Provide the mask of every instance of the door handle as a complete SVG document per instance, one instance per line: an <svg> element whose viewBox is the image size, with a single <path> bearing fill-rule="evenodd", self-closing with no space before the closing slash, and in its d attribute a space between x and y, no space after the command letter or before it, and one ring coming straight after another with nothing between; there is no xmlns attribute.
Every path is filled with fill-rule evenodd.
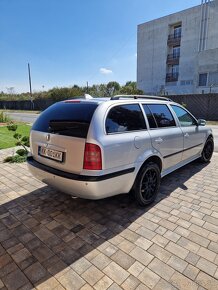
<svg viewBox="0 0 218 290"><path fill-rule="evenodd" d="M185 138L188 138L189 136L188 132L187 134L186 132L184 135Z"/></svg>
<svg viewBox="0 0 218 290"><path fill-rule="evenodd" d="M163 139L160 137L154 140L156 141L154 142L161 143L163 142Z"/></svg>

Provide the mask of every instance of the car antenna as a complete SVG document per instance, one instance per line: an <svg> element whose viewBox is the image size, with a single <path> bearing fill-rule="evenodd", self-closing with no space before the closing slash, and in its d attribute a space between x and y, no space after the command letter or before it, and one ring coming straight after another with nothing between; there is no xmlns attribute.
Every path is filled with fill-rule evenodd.
<svg viewBox="0 0 218 290"><path fill-rule="evenodd" d="M88 94L84 94L85 99L93 99L93 97L92 96Z"/></svg>

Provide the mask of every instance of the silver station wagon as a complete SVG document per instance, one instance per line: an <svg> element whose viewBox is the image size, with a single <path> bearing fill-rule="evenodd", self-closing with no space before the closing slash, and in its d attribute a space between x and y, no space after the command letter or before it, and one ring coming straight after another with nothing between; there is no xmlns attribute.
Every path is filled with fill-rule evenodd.
<svg viewBox="0 0 218 290"><path fill-rule="evenodd" d="M86 95L86 99L75 99L58 102L42 112L32 127L30 138L31 146L31 153L28 158L28 167L32 174L41 181L73 196L90 199L99 199L123 193L130 193L134 195L138 203L143 206L149 204L154 201L159 189L161 177L166 175L196 159L207 162L211 159L214 148L212 130L204 125L207 123L203 120L198 120L182 106L166 98L146 96L115 96L111 98L96 98Z"/></svg>

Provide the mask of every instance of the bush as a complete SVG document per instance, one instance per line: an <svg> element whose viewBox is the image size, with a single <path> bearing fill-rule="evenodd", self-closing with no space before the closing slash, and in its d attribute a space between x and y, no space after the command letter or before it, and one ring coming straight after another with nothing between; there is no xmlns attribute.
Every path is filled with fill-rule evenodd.
<svg viewBox="0 0 218 290"><path fill-rule="evenodd" d="M23 149L19 149L15 152L20 156L22 156L26 155L26 151Z"/></svg>
<svg viewBox="0 0 218 290"><path fill-rule="evenodd" d="M8 130L11 131L16 131L17 129L17 125L12 122L14 121L10 121L7 125Z"/></svg>
<svg viewBox="0 0 218 290"><path fill-rule="evenodd" d="M6 157L4 160L5 164L6 162L13 163L20 163L25 162L27 158L27 154L23 156L18 155L10 156Z"/></svg>
<svg viewBox="0 0 218 290"><path fill-rule="evenodd" d="M5 123L9 122L10 119L9 118L2 110L0 113L0 121L1 123Z"/></svg>
<svg viewBox="0 0 218 290"><path fill-rule="evenodd" d="M15 132L13 136L16 141L15 144L17 146L22 146L23 148L24 149L19 149L16 151L16 155L7 157L4 160L4 162L17 163L25 162L27 158L28 151L26 147L29 147L29 137L27 136L23 136L20 133L16 132L18 127L18 126L11 121L12 122L8 123L7 127L9 131L13 131Z"/></svg>

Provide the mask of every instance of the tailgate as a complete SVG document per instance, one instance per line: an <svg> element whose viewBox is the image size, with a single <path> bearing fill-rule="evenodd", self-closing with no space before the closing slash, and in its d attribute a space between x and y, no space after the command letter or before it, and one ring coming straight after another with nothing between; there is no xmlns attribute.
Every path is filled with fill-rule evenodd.
<svg viewBox="0 0 218 290"><path fill-rule="evenodd" d="M78 138L69 136L59 135L41 132L32 130L30 138L31 140L31 151L34 159L39 162L48 166L61 170L68 172L76 173L80 173L83 167L84 149L86 140L82 138ZM61 158L58 157L61 156Z"/></svg>

